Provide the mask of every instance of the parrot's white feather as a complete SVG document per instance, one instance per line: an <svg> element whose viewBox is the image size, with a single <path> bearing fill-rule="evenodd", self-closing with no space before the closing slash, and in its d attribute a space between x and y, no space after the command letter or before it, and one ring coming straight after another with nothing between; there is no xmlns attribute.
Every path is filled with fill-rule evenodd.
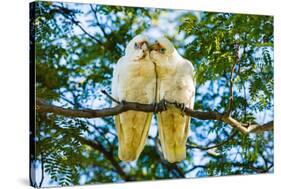
<svg viewBox="0 0 281 189"><path fill-rule="evenodd" d="M138 35L131 40L127 46L125 56L120 58L114 69L112 83L112 96L119 101L125 100L126 101L144 103L154 103L155 101L156 81L154 65L149 56L148 45L148 40L146 36ZM126 161L126 162L136 160L139 156L144 147L147 138L148 132L152 117L152 113L139 112L135 111L128 111L115 116L115 121L118 137L119 144L118 153L120 159ZM112 106L116 105L114 102ZM139 46L135 44L139 44Z"/></svg>
<svg viewBox="0 0 281 189"><path fill-rule="evenodd" d="M164 38L160 38L152 48L150 55L151 59L155 62L157 75L157 103L163 99L174 102L175 101L179 103L184 103L186 107L193 109L194 103L195 90L194 69L192 64L187 60L181 57L168 39ZM172 107L168 107L168 110L157 114L157 118L160 140L165 159L172 163L174 162L178 162L186 158L186 142L188 134L190 122L190 117L182 114L182 113L179 109Z"/></svg>

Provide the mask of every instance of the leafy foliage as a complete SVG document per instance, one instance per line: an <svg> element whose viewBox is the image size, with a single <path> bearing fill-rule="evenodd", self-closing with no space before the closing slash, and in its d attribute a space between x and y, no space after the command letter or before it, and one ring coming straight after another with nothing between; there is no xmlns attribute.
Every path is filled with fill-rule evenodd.
<svg viewBox="0 0 281 189"><path fill-rule="evenodd" d="M185 11L181 12L148 8L138 8L81 4L73 4L50 2L36 2L34 9L36 17L33 21L36 52L36 96L60 106L74 109L91 108L102 108L110 106L110 102L98 92L102 89L109 91L114 64L123 55L126 44L134 35L147 31L152 35L155 28L162 27L161 32L172 40L179 52L193 63L196 71L197 89L195 109L213 110L221 112L225 111L229 101L229 84L231 69L235 64L233 80L234 86L234 103L232 116L243 122L257 122L260 114L266 113L265 119L273 120L273 17L224 13L189 12ZM188 145L192 144L195 148L189 148L186 160L176 164L170 164L163 159L155 124L151 128L147 144L138 161L129 164L119 161L117 154L117 138L112 117L92 120L82 119L72 119L50 114L36 113L36 160L49 178L44 180L43 186L50 184L57 185L69 185L112 182L122 182L128 180L149 180L170 178L212 176L267 172L272 170L273 162L273 132L245 136L226 125L215 121L206 121L192 120L190 136L188 140ZM162 24L166 14L176 17L172 21L179 30L164 29L169 25ZM223 142L223 144L209 150L201 150L195 147L217 145Z"/></svg>

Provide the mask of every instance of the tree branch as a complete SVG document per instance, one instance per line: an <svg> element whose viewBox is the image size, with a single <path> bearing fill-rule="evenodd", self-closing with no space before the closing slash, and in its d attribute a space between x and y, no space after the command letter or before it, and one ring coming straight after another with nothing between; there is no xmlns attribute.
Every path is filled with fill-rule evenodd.
<svg viewBox="0 0 281 189"><path fill-rule="evenodd" d="M200 169L204 169L208 166L204 165L194 165L194 166L186 171L185 170L185 174L189 173L195 170L195 169L202 168Z"/></svg>
<svg viewBox="0 0 281 189"><path fill-rule="evenodd" d="M118 104L120 104L120 102L115 99L104 90L101 90L101 94L102 93L107 96L107 97L113 101Z"/></svg>
<svg viewBox="0 0 281 189"><path fill-rule="evenodd" d="M274 165L273 162L269 167L262 172L262 173L266 173L270 171L271 167L272 169Z"/></svg>
<svg viewBox="0 0 281 189"><path fill-rule="evenodd" d="M213 148L217 148L221 146L222 146L230 141L236 136L237 132L238 131L234 131L227 139L215 145L205 147L201 146L193 145L185 145L189 148L194 148L199 149L203 151L213 149Z"/></svg>
<svg viewBox="0 0 281 189"><path fill-rule="evenodd" d="M234 99L233 94L233 75L235 68L235 66L237 62L235 62L232 66L230 77L229 82L229 86L230 84L229 89L229 94L230 92L229 101L228 108L226 112L226 115L229 116L230 116L233 104Z"/></svg>
<svg viewBox="0 0 281 189"><path fill-rule="evenodd" d="M99 28L103 34L105 36L103 37L108 37L108 35L105 31L104 27L100 22L97 15L97 10L95 6L95 8L91 5L93 4L90 4L90 8L93 13L96 20L96 23Z"/></svg>
<svg viewBox="0 0 281 189"><path fill-rule="evenodd" d="M123 178L126 181L130 181L134 180L134 179L130 177L125 173L123 169L116 160L113 156L113 153L106 150L101 144L97 143L93 142L95 141L88 140L82 137L77 137L79 141L83 144L85 144L93 148L94 149L98 150L100 152L104 155L106 159L110 161L112 165L118 173L122 179Z"/></svg>
<svg viewBox="0 0 281 189"><path fill-rule="evenodd" d="M165 167L171 172L175 171L177 177L180 178L185 178L185 174L177 165L177 163L170 163L165 160L163 162L162 160L162 165L163 163Z"/></svg>
<svg viewBox="0 0 281 189"><path fill-rule="evenodd" d="M47 112L65 116L69 117L92 118L104 117L117 115L130 110L146 112L155 112L155 104L144 104L135 102L131 102L123 101L114 107L95 110L90 109L76 110L69 109L56 106L48 104L45 100L38 98L36 100L36 110L39 112ZM208 112L193 110L189 108L185 107L183 111L186 115L202 120L214 120L223 122L235 128L241 132L245 134L251 133L255 133L273 130L273 120L263 125L242 123L231 117L217 112L210 111ZM157 111L166 111L160 105ZM175 102L167 102L167 104L176 106Z"/></svg>
<svg viewBox="0 0 281 189"><path fill-rule="evenodd" d="M234 166L239 167L249 170L254 171L258 173L265 173L269 171L273 166L273 164L271 165L269 169L264 169L261 167L256 167L251 164L242 163L236 162L235 164L235 162L231 164Z"/></svg>
<svg viewBox="0 0 281 189"><path fill-rule="evenodd" d="M239 46L237 43L235 46L235 51L236 49L235 54L236 52L235 60L232 66L230 75L229 84L229 101L228 108L226 112L226 116L230 116L231 114L231 113L233 106L234 99L233 90L233 77L235 69L235 67L237 64L240 65L239 50Z"/></svg>
<svg viewBox="0 0 281 189"><path fill-rule="evenodd" d="M80 23L79 21L75 20L74 16L70 13L72 13L71 10L65 7L63 7L56 5L54 5L52 6L56 8L52 11L56 11L56 12L61 14L62 15L67 19L71 21L71 22L77 26L89 37L101 46L101 48L104 48L103 43L97 38L84 29L84 28Z"/></svg>

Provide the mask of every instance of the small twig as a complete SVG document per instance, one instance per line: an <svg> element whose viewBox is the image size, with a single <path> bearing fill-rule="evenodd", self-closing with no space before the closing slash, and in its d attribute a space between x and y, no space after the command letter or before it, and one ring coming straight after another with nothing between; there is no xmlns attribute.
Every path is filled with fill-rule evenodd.
<svg viewBox="0 0 281 189"><path fill-rule="evenodd" d="M265 171L264 169L264 173L268 172L269 170L270 172L271 167L272 169L274 164L272 163Z"/></svg>
<svg viewBox="0 0 281 189"><path fill-rule="evenodd" d="M264 173L268 171L267 169L264 169L260 167L256 167L251 164L249 164L236 162L231 164L234 166L239 167L249 170L254 171L258 173Z"/></svg>
<svg viewBox="0 0 281 189"><path fill-rule="evenodd" d="M102 93L108 97L110 99L118 104L120 104L120 102L112 97L112 96L107 93L107 91L103 90L101 90L101 94Z"/></svg>
<svg viewBox="0 0 281 189"><path fill-rule="evenodd" d="M202 165L196 165L194 166L186 171L185 170L185 174L189 173L195 170L196 169L200 168L204 169L208 166Z"/></svg>
<svg viewBox="0 0 281 189"><path fill-rule="evenodd" d="M227 139L223 141L218 144L211 146L210 146L205 147L201 146L187 145L189 144L185 145L189 148L195 148L205 151L205 150L209 150L215 148L217 148L226 144L230 141L236 136L237 132L238 131L234 131Z"/></svg>
<svg viewBox="0 0 281 189"><path fill-rule="evenodd" d="M108 35L105 31L103 26L101 24L99 20L97 15L97 11L95 7L94 9L91 3L90 6L90 7L93 13L94 13L94 18L95 16L97 27L98 25L100 29L104 36L104 37L108 37Z"/></svg>
<svg viewBox="0 0 281 189"><path fill-rule="evenodd" d="M84 29L85 28L81 26L79 21L75 20L74 16L68 13L71 13L71 10L67 9L67 8L55 5L53 6L57 8L55 10L62 15L67 19L71 21L71 22L77 26L88 36L100 45L101 48L104 48L103 43L101 41Z"/></svg>
<svg viewBox="0 0 281 189"><path fill-rule="evenodd" d="M232 67L230 77L229 84L230 82L229 92L230 98L229 96L229 101L228 108L226 112L226 115L229 116L230 116L233 106L234 97L233 96L233 73L235 69L235 66L237 62L235 62Z"/></svg>
<svg viewBox="0 0 281 189"><path fill-rule="evenodd" d="M231 113L233 106L234 99L233 92L233 77L235 69L235 66L240 63L239 56L239 47L237 44L236 51L236 57L231 69L230 77L229 82L229 96L230 94L229 98L229 102L227 111L225 113L226 116L230 116L231 114Z"/></svg>
<svg viewBox="0 0 281 189"><path fill-rule="evenodd" d="M87 124L90 125L98 132L99 136L103 138L102 140L105 140L108 144L110 147L111 151L113 151L113 147L111 142L109 141L108 136L107 138L103 132L105 132L100 128L99 128L94 124L93 124L88 121L87 120Z"/></svg>
<svg viewBox="0 0 281 189"><path fill-rule="evenodd" d="M78 22L73 19L71 19L73 23L77 26L87 35L92 39L96 41L99 45L101 45L102 48L104 48L102 42L88 32L78 23L80 22Z"/></svg>
<svg viewBox="0 0 281 189"><path fill-rule="evenodd" d="M85 144L97 150L102 153L107 160L110 161L115 170L117 171L121 178L122 178L126 181L132 181L136 179L132 177L131 176L126 174L126 173L123 169L119 163L114 157L112 152L108 151L104 148L104 146L99 143L97 143L91 140L86 139L80 136L76 136L77 139L83 144Z"/></svg>

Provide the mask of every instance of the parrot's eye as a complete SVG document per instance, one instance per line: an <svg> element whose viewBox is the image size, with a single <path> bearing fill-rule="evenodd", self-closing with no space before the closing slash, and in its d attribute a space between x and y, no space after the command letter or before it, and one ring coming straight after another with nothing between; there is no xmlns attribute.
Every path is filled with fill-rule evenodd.
<svg viewBox="0 0 281 189"><path fill-rule="evenodd" d="M134 46L135 49L138 49L139 48L138 43L135 43Z"/></svg>
<svg viewBox="0 0 281 189"><path fill-rule="evenodd" d="M166 50L165 48L160 48L159 51L160 53L164 54Z"/></svg>

